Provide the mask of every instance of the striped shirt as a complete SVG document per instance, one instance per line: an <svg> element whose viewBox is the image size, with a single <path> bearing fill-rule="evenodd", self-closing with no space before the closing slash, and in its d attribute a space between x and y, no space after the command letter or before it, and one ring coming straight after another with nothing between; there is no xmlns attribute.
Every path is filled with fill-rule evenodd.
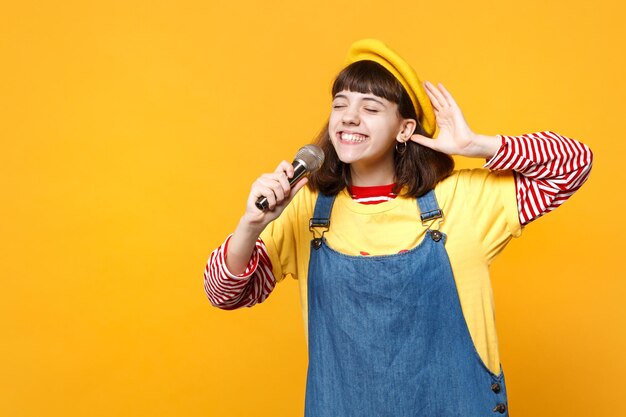
<svg viewBox="0 0 626 417"><path fill-rule="evenodd" d="M349 192L353 200L362 204L377 204L394 199L397 195L392 192L393 188L396 185L393 183L388 185L367 187L353 186L350 187Z"/></svg>
<svg viewBox="0 0 626 417"><path fill-rule="evenodd" d="M494 156L483 166L492 170L514 170L517 203L520 224L525 225L558 207L580 188L587 179L592 166L593 154L587 146L579 142L552 132L547 131L517 136L501 136L501 146ZM212 253L204 270L204 285L206 293L212 305L227 310L252 306L265 300L274 288L276 283L268 253L262 240L257 240L255 249L244 273L240 275L233 275L226 268L224 259L230 237ZM392 185L373 187L351 187L351 195L359 202L365 204L375 204L394 199L395 195L391 192Z"/></svg>

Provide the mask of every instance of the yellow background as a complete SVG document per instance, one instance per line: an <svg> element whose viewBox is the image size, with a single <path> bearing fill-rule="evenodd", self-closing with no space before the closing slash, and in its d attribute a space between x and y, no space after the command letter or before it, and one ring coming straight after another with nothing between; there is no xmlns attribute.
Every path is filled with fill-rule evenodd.
<svg viewBox="0 0 626 417"><path fill-rule="evenodd" d="M495 262L493 273L501 351L514 416L588 416L625 415L626 323L623 241L625 124L624 7L618 0L580 1L351 1L347 2L107 1L2 1L0 8L0 416L181 416L299 416L303 411L306 353L295 281L283 283L263 306L227 313L210 307L202 291L202 272L208 255L237 224L252 180L311 140L327 118L331 79L341 67L348 45L362 37L378 37L410 61L424 80L442 81L455 96L476 132L514 134L549 129L588 143L595 152L595 167L586 186L560 209L530 226ZM458 160L459 166L479 166L480 160Z"/></svg>

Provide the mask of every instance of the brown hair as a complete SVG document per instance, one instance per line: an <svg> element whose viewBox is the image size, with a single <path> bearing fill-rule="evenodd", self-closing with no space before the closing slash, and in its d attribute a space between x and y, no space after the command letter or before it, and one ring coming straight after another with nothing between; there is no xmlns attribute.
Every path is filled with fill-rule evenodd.
<svg viewBox="0 0 626 417"><path fill-rule="evenodd" d="M395 175L396 186L392 192L412 197L419 197L434 187L440 181L450 175L454 167L454 161L449 155L436 151L411 141L406 141L407 147L403 154L394 153ZM397 104L402 118L418 120L415 109L407 93L402 85L391 73L378 63L371 61L359 61L349 65L339 73L333 84L332 91L333 98L338 92L345 91L374 94ZM351 186L350 166L340 161L329 137L328 122L316 138L316 144L324 150L325 160L321 168L310 175L308 186L312 189L328 195L337 195L343 188ZM426 135L418 121L415 133Z"/></svg>

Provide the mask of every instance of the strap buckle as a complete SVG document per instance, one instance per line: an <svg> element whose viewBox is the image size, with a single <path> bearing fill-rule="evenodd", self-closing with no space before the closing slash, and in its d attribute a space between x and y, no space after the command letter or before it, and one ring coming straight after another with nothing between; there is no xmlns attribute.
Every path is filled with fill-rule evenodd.
<svg viewBox="0 0 626 417"><path fill-rule="evenodd" d="M309 222L309 231L312 232L313 236L312 244L315 249L319 249L321 247L323 238L324 237L324 233L328 231L330 227L330 219L326 218L311 218ZM316 238L316 229L319 234ZM318 229L322 229L321 231Z"/></svg>
<svg viewBox="0 0 626 417"><path fill-rule="evenodd" d="M427 221L433 220L439 218L443 220L443 211L440 209L437 209L426 212L420 214L420 218L424 226Z"/></svg>
<svg viewBox="0 0 626 417"><path fill-rule="evenodd" d="M441 225L444 221L444 215L442 209L438 209L426 212L420 214L420 218L423 226L427 228L427 230L431 230L438 231L441 227ZM432 228L435 220L440 219L437 223L436 228Z"/></svg>

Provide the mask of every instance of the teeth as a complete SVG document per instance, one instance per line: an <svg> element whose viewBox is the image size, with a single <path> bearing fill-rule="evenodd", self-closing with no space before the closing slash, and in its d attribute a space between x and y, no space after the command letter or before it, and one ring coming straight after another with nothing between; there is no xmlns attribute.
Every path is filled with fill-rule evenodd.
<svg viewBox="0 0 626 417"><path fill-rule="evenodd" d="M366 140L366 136L360 135L361 134L346 133L342 132L340 136L341 139L345 141L351 142L358 143L362 142Z"/></svg>

